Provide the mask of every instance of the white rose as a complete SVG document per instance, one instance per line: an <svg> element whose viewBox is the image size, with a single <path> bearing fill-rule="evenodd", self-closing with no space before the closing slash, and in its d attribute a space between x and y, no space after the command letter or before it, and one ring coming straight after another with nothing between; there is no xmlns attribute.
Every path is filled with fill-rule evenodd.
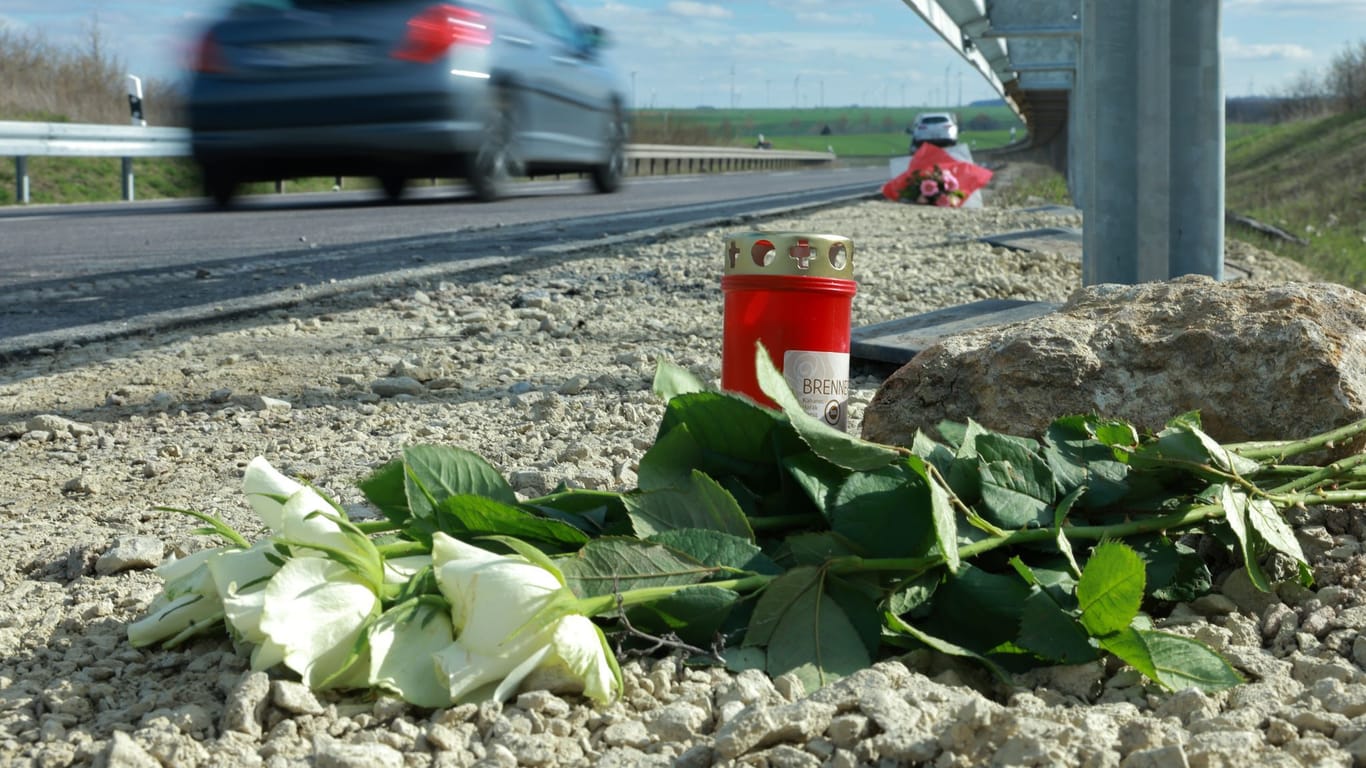
<svg viewBox="0 0 1366 768"><path fill-rule="evenodd" d="M438 533L433 536L433 561L440 590L451 606L452 625L457 639L436 655L437 664L448 682L452 701L487 696L501 701L509 698L528 678L559 691L579 691L604 704L620 693L620 672L599 628L583 615L559 615L538 626L539 614L557 600L574 599L555 573L522 560L498 555Z"/></svg>
<svg viewBox="0 0 1366 768"><path fill-rule="evenodd" d="M166 582L162 592L149 607L145 617L129 625L127 630L130 643L135 647L142 647L163 641L169 646L173 646L224 618L224 607L211 577L209 565L228 551L241 551L222 547L217 547L198 551L187 556L167 562L157 567L154 572Z"/></svg>

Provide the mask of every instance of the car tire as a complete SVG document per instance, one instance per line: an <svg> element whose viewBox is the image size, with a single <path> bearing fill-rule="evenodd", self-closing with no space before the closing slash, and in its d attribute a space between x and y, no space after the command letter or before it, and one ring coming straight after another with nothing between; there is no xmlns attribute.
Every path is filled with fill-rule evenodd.
<svg viewBox="0 0 1366 768"><path fill-rule="evenodd" d="M201 176L204 193L217 209L225 209L229 208L236 194L237 180L232 173L218 166L212 165L201 166Z"/></svg>
<svg viewBox="0 0 1366 768"><path fill-rule="evenodd" d="M386 174L378 177L378 181L386 199L391 202L396 202L402 198L407 184L407 178L401 175L393 174Z"/></svg>
<svg viewBox="0 0 1366 768"><path fill-rule="evenodd" d="M605 162L591 168L591 182L594 190L599 193L614 193L620 189L626 170L627 124L620 107L615 106L608 131L608 154Z"/></svg>
<svg viewBox="0 0 1366 768"><path fill-rule="evenodd" d="M482 202L492 202L505 195L507 187L515 167L514 142L516 118L512 95L506 88L498 88L494 93L480 144L477 150L468 160L466 179L473 190L476 198Z"/></svg>

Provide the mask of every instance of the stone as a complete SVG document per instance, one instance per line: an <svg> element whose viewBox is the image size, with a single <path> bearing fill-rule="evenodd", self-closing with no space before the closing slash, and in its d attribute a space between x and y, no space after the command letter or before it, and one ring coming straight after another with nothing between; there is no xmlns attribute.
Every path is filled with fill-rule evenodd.
<svg viewBox="0 0 1366 768"><path fill-rule="evenodd" d="M373 743L348 743L320 735L314 740L314 763L315 768L403 768L405 764L403 753L385 744Z"/></svg>
<svg viewBox="0 0 1366 768"><path fill-rule="evenodd" d="M114 731L108 749L104 756L104 765L108 768L161 768L161 763L127 734L120 731Z"/></svg>
<svg viewBox="0 0 1366 768"><path fill-rule="evenodd" d="M836 712L834 705L807 700L801 700L788 704L766 708L749 708L721 726L716 733L715 748L722 757L734 759L757 747L765 747L784 742L803 743L823 733L829 725Z"/></svg>
<svg viewBox="0 0 1366 768"><path fill-rule="evenodd" d="M262 733L262 723L265 715L271 684L269 677L264 671L250 671L243 674L226 699L220 722L220 730L227 732L238 732L259 738Z"/></svg>
<svg viewBox="0 0 1366 768"><path fill-rule="evenodd" d="M1121 768L1185 768L1189 765L1183 748L1179 745L1167 745L1160 747L1136 751L1128 755L1120 764Z"/></svg>
<svg viewBox="0 0 1366 768"><path fill-rule="evenodd" d="M279 399L257 394L243 396L241 402L243 406L258 412L283 412L291 410L292 406L289 402Z"/></svg>
<svg viewBox="0 0 1366 768"><path fill-rule="evenodd" d="M1190 276L1137 285L1095 285L1077 290L1054 314L950 336L925 349L883 383L864 413L862 437L882 443L909 445L918 429L933 435L940 420L975 421L992 430L1035 437L1060 415L1093 413L1126 420L1143 430L1159 431L1175 415L1198 409L1205 431L1220 442L1306 437L1366 417L1366 297L1346 286L1324 283L1217 282L1205 276ZM1339 456L1361 446L1338 446Z"/></svg>
<svg viewBox="0 0 1366 768"><path fill-rule="evenodd" d="M309 687L299 682L288 680L276 680L271 682L270 700L275 706L287 712L294 714L322 714L324 708Z"/></svg>
<svg viewBox="0 0 1366 768"><path fill-rule="evenodd" d="M402 395L416 396L425 392L425 387L417 380L411 377L399 376L378 379L370 383L370 388L373 393L382 397L396 397Z"/></svg>
<svg viewBox="0 0 1366 768"><path fill-rule="evenodd" d="M128 570L152 568L161 564L164 558L165 545L160 539L148 536L123 536L115 539L113 546L99 557L95 565L96 572L101 575L109 575Z"/></svg>
<svg viewBox="0 0 1366 768"><path fill-rule="evenodd" d="M33 432L45 432L53 434L84 435L93 434L95 430L89 425L73 421L64 417L51 414L40 414L30 418L26 424L26 431Z"/></svg>
<svg viewBox="0 0 1366 768"><path fill-rule="evenodd" d="M708 718L707 713L699 707L685 702L675 702L647 713L644 719L645 728L652 737L665 742L684 742L696 734L704 731Z"/></svg>

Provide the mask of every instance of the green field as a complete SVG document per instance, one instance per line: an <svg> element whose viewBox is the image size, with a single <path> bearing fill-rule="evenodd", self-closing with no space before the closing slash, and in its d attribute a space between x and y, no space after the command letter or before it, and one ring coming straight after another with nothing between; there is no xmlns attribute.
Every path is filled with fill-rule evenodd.
<svg viewBox="0 0 1366 768"><path fill-rule="evenodd" d="M976 148L999 147L1009 142L1011 126L1022 136L1023 126L1007 106L945 108L899 108L850 106L806 109L727 109L639 110L633 116L633 138L640 143L691 144L709 144L727 146L754 146L760 133L777 149L823 151L830 147L840 156L869 157L889 157L907 153L909 142L908 128L919 113L927 111L950 111L957 114L960 122L960 140Z"/></svg>
<svg viewBox="0 0 1366 768"><path fill-rule="evenodd" d="M1237 234L1261 246L1310 266L1324 276L1358 289L1366 289L1366 150L1366 109L1353 113L1303 120L1230 133L1226 149L1226 207L1308 240L1307 246L1260 235Z"/></svg>

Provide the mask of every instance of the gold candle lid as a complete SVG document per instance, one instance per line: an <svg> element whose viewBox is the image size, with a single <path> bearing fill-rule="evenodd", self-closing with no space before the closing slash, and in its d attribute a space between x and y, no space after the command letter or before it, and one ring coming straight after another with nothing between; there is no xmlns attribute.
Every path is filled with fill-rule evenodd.
<svg viewBox="0 0 1366 768"><path fill-rule="evenodd" d="M725 270L726 275L781 275L852 279L853 242L850 238L838 235L789 232L743 232L727 236Z"/></svg>

